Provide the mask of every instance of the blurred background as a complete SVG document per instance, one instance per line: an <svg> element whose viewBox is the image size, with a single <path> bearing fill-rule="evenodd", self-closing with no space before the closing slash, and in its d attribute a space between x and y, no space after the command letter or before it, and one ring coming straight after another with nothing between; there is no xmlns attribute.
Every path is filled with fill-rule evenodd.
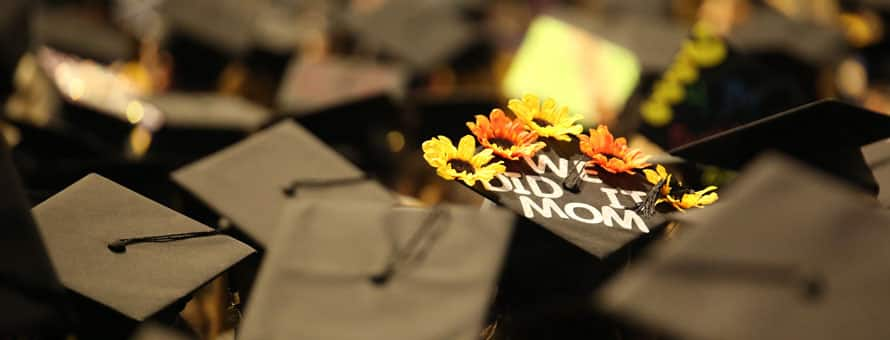
<svg viewBox="0 0 890 340"><path fill-rule="evenodd" d="M0 6L0 101L0 129L35 204L89 173L96 172L179 211L192 209L189 198L169 181L169 172L240 140L251 133L285 119L294 119L407 201L423 204L446 202L480 204L481 198L459 184L439 179L421 158L420 143L436 135L445 135L455 140L468 133L465 122L528 92L553 99L583 116L586 127L607 124L616 136L627 136L631 145L653 155L725 129L822 98L840 98L880 112L890 112L890 43L885 36L890 1L872 0L354 0L43 0L5 0ZM195 331L210 339L230 328L218 300L208 298L194 300L184 314ZM732 174L704 167L697 175L700 183L719 184ZM223 294L222 284L212 284L202 294ZM689 54L707 61L688 64Z"/></svg>

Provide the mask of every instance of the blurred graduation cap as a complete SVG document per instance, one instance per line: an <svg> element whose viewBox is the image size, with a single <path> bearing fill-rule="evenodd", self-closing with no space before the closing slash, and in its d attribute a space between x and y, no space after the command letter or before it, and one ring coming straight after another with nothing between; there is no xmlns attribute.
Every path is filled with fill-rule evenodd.
<svg viewBox="0 0 890 340"><path fill-rule="evenodd" d="M181 89L205 91L215 89L219 75L229 62L246 56L252 47L252 39L255 9L251 2L236 0L210 1L205 0L194 1L165 1L160 7L160 11L168 23L169 31L164 43L174 59L174 86Z"/></svg>
<svg viewBox="0 0 890 340"><path fill-rule="evenodd" d="M641 65L633 52L598 35L599 30L586 29L585 25L578 25L559 16L545 15L536 17L530 26L521 45L512 62L503 82L503 92L510 97L519 97L527 93L535 93L549 97L559 96L571 110L584 116L584 124L590 125L600 122L614 121L635 88L641 72ZM658 41L663 44L671 41L666 39ZM683 39L681 34L675 41Z"/></svg>
<svg viewBox="0 0 890 340"><path fill-rule="evenodd" d="M0 6L0 36L2 36L0 43L4 47L2 53L0 53L0 73L8 76L0 82L0 100L5 102L7 97L13 92L13 79L9 75L13 75L21 57L25 53L29 46L30 42L30 31L31 13L33 6L31 2L26 0L13 0L9 1L4 1Z"/></svg>
<svg viewBox="0 0 890 340"><path fill-rule="evenodd" d="M642 174L613 174L600 169L597 176L587 174L584 170L588 158L580 152L577 140L570 142L552 141L533 158L504 162L507 172L500 174L487 185L478 183L472 189L493 202L506 207L525 217L574 245L599 258L604 258L626 246L636 239L648 234L665 222L663 215L657 212L650 216L637 213L634 209L644 201L651 186Z"/></svg>
<svg viewBox="0 0 890 340"><path fill-rule="evenodd" d="M373 172L385 180L385 176L392 172L393 154L404 147L404 129L402 122L401 100L407 79L403 69L398 67L353 59L333 58L323 59L293 58L277 97L278 107L283 117L292 117L318 137L365 170ZM390 143L391 135L402 136L401 146Z"/></svg>
<svg viewBox="0 0 890 340"><path fill-rule="evenodd" d="M728 42L742 53L749 54L777 54L786 55L791 59L806 65L820 66L831 65L839 61L844 57L846 47L843 34L840 30L786 17L777 11L763 6L754 6L752 11L744 22L734 27L727 38Z"/></svg>
<svg viewBox="0 0 890 340"><path fill-rule="evenodd" d="M258 130L272 118L269 110L239 97L206 93L193 93L172 92L143 98L142 102L152 106L163 115L164 126L154 133L153 144L153 152L167 152L183 158L184 154L192 155L184 157L189 161L236 142L252 132Z"/></svg>
<svg viewBox="0 0 890 340"><path fill-rule="evenodd" d="M150 322L141 326L129 340L187 340L191 338L175 330L154 322Z"/></svg>
<svg viewBox="0 0 890 340"><path fill-rule="evenodd" d="M35 336L59 336L66 332L64 298L64 289L58 279L45 248L41 235L30 213L30 205L26 193L9 156L4 140L0 137L0 187L3 191L0 195L0 216L6 236L0 242L0 252L11 260L0 263L0 300L4 305L4 312L0 313L0 337Z"/></svg>
<svg viewBox="0 0 890 340"><path fill-rule="evenodd" d="M391 0L367 10L354 10L344 15L345 25L358 36L359 43L373 50L383 52L406 62L415 70L424 71L449 62L451 58L456 56L474 41L473 29L461 16L459 3L447 1L429 1Z"/></svg>
<svg viewBox="0 0 890 340"><path fill-rule="evenodd" d="M300 126L291 121L284 121L257 133L242 141L223 150L184 167L172 173L173 180L220 215L228 219L252 241L263 247L268 246L273 239L283 205L292 198L300 199L304 197L348 197L391 202L395 200L381 185L366 178L363 173Z"/></svg>
<svg viewBox="0 0 890 340"><path fill-rule="evenodd" d="M648 97L638 105L642 123L639 131L658 145L669 149L715 133L816 99L816 79L801 80L800 76L814 75L816 70L803 70L794 65L800 63L782 56L774 58L747 50L739 50L729 44L706 23L700 22L693 27L688 39L684 41L674 57L674 62L650 88ZM756 42L757 35L743 32L742 38L747 39L746 35ZM791 60L790 64L779 59ZM766 46L776 46L775 42Z"/></svg>
<svg viewBox="0 0 890 340"><path fill-rule="evenodd" d="M104 63L134 59L137 53L137 45L135 39L124 32L117 29L108 22L73 7L46 7L37 11L32 26L34 38L42 45L48 46L61 51Z"/></svg>
<svg viewBox="0 0 890 340"><path fill-rule="evenodd" d="M890 116L885 115L830 99L812 103L766 117L673 149L670 153L690 161L718 166L730 169L739 169L758 154L770 149L782 151L810 165L832 174L872 193L878 193L878 186L860 150L862 146L890 137Z"/></svg>
<svg viewBox="0 0 890 340"><path fill-rule="evenodd" d="M728 193L721 209L708 212L709 216L652 250L648 257L612 281L598 296L601 307L630 322L647 326L674 336L693 339L834 339L838 338L881 339L890 335L883 323L883 308L888 304L887 295L879 293L888 283L884 262L890 254L887 225L890 217L861 194L834 179L784 157L769 156L751 165Z"/></svg>
<svg viewBox="0 0 890 340"><path fill-rule="evenodd" d="M305 200L289 204L257 282L254 299L248 304L240 335L244 339L343 339L362 338L385 339L478 339L512 229L513 216L505 211L443 206L430 209L398 207L382 202L339 200Z"/></svg>
<svg viewBox="0 0 890 340"><path fill-rule="evenodd" d="M33 208L32 211L47 245L50 258L62 282L74 295L79 321L78 334L85 338L128 335L135 322L151 318L164 321L174 318L189 299L189 294L254 252L252 248L148 199L98 175L91 174Z"/></svg>
<svg viewBox="0 0 890 340"><path fill-rule="evenodd" d="M883 140L878 142L864 146L862 150L863 155L879 187L878 199L884 207L890 207L890 140Z"/></svg>

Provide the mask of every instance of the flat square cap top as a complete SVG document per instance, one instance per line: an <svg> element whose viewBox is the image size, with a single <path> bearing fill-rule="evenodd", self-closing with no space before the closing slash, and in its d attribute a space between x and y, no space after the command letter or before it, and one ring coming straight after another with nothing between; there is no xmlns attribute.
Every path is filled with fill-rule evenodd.
<svg viewBox="0 0 890 340"><path fill-rule="evenodd" d="M307 197L345 197L393 202L393 198L385 188L373 181L349 181L365 177L362 172L299 125L288 120L257 133L239 143L178 170L172 174L174 180L221 215L230 219L235 225L261 245L267 245L273 239L283 206L291 197L285 193L287 188L296 185L293 195L296 199ZM323 186L311 185L301 187L300 183L307 182L341 181L350 182L339 185Z"/></svg>
<svg viewBox="0 0 890 340"><path fill-rule="evenodd" d="M513 225L513 215L503 210L480 211L476 208L444 207L429 209L394 207L390 204L359 201L325 200L303 200L288 205L278 236L268 252L245 315L241 338L250 340L259 339L477 339L489 304Z"/></svg>
<svg viewBox="0 0 890 340"><path fill-rule="evenodd" d="M874 112L835 100L821 100L751 122L673 149L670 153L691 161L733 169L738 169L759 154L768 150L777 150L864 187L874 187L874 180L863 159L860 150L862 146L890 137L890 116Z"/></svg>
<svg viewBox="0 0 890 340"><path fill-rule="evenodd" d="M678 236L655 247L647 258L609 283L599 296L607 311L676 336L693 339L883 339L890 335L883 311L890 300L883 290L890 282L890 275L885 264L890 252L890 214L878 208L872 199L834 179L787 158L771 155L754 162L725 195L721 207L682 229Z"/></svg>
<svg viewBox="0 0 890 340"><path fill-rule="evenodd" d="M113 309L134 320L143 320L172 303L186 296L253 252L252 248L228 236L219 235L160 243L131 244L124 253L115 253L108 248L108 244L119 239L189 232L208 231L212 229L148 199L98 175L90 174L32 209L48 248L49 254L62 282L67 288Z"/></svg>

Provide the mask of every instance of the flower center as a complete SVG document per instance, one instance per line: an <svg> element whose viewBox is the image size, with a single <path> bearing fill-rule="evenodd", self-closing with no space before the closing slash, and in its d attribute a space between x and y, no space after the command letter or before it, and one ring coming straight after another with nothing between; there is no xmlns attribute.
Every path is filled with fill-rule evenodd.
<svg viewBox="0 0 890 340"><path fill-rule="evenodd" d="M514 146L514 143L510 140L506 138L502 138L498 137L500 138L491 138L489 139L489 143L493 144L503 149L508 149Z"/></svg>
<svg viewBox="0 0 890 340"><path fill-rule="evenodd" d="M475 173L475 169L472 164L464 160L458 159L452 159L448 161L448 165L457 172L465 172L469 174Z"/></svg>
<svg viewBox="0 0 890 340"><path fill-rule="evenodd" d="M552 125L551 123L543 119L539 118L534 118L532 121L541 127L547 127Z"/></svg>

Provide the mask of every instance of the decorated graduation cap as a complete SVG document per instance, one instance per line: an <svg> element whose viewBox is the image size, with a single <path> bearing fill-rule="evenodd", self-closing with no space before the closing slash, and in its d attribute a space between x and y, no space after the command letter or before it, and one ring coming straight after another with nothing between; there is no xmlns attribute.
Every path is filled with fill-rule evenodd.
<svg viewBox="0 0 890 340"><path fill-rule="evenodd" d="M763 64L756 58L734 49L708 24L701 22L694 26L686 40L682 42L672 64L648 90L648 97L639 104L639 111L642 122L639 131L654 142L667 149L675 147L735 126L755 120L766 115L806 103L816 97L804 89L795 77L795 71L781 67L771 67Z"/></svg>
<svg viewBox="0 0 890 340"><path fill-rule="evenodd" d="M531 24L503 82L503 90L506 95L516 97L529 93L536 93L543 96L559 96L561 100L571 111L582 115L586 124L613 120L622 110L624 105L636 86L641 70L638 60L632 51L594 34L597 30L591 30L555 15L537 16Z"/></svg>
<svg viewBox="0 0 890 340"><path fill-rule="evenodd" d="M10 158L4 141L0 137L0 187L2 191L0 198L0 216L6 236L0 242L0 251L11 260L3 262L0 266L0 300L6 307L0 318L0 336L5 337L28 336L55 336L64 334L65 326L64 290L57 277L46 251L44 243L29 210L30 206L24 189Z"/></svg>
<svg viewBox="0 0 890 340"><path fill-rule="evenodd" d="M890 140L883 140L878 142L864 146L862 150L863 155L879 187L878 199L884 207L890 207Z"/></svg>
<svg viewBox="0 0 890 340"><path fill-rule="evenodd" d="M291 121L284 121L257 133L238 143L175 171L172 175L174 181L191 193L221 216L226 218L253 241L262 246L267 246L273 240L283 206L287 201L307 197L348 197L391 202L395 199L379 184L370 180L357 168L324 144L305 129Z"/></svg>
<svg viewBox="0 0 890 340"><path fill-rule="evenodd" d="M384 339L478 339L495 286L506 247L510 238L514 217L506 211L442 206L429 209L397 207L385 202L338 200L304 200L290 203L260 273L253 298L245 310L245 317L239 336L244 339L348 339L361 338Z"/></svg>
<svg viewBox="0 0 890 340"><path fill-rule="evenodd" d="M873 193L877 192L877 184L860 151L862 146L890 137L890 117L835 100L823 100L772 115L670 150L672 154L695 162L709 164L731 169L738 169L758 154L769 149L779 150L820 169L830 173Z"/></svg>
<svg viewBox="0 0 890 340"><path fill-rule="evenodd" d="M366 10L354 9L344 16L346 26L355 33L360 43L372 49L403 60L415 69L426 70L445 63L458 54L474 40L471 26L461 17L459 9L453 2L443 1L426 1L392 0Z"/></svg>
<svg viewBox="0 0 890 340"><path fill-rule="evenodd" d="M473 134L461 137L456 146L448 137L438 136L423 143L424 158L441 178L459 180L490 200L511 209L597 257L605 257L644 234L648 234L665 221L657 207L661 202L682 209L709 204L718 198L711 188L701 191L672 191L677 185L664 167L653 167L640 151L628 147L625 138L614 138L606 126L600 126L584 135L577 121L580 117L559 106L553 99L540 100L537 96L527 95L520 99L509 100L508 106L516 118L509 117L500 109L494 109L489 116L477 115L475 122L466 123ZM484 147L480 152L476 147L477 141Z"/></svg>
<svg viewBox="0 0 890 340"><path fill-rule="evenodd" d="M890 335L881 321L888 296L879 292L889 282L883 264L888 255L888 215L855 190L834 179L784 157L770 156L752 164L726 194L726 200L719 209L701 212L710 215L684 229L673 239L653 249L647 258L613 280L598 296L602 308L635 324L640 324L673 336L694 339L834 339L839 338L880 339Z"/></svg>
<svg viewBox="0 0 890 340"><path fill-rule="evenodd" d="M33 213L46 243L50 258L63 285L72 292L79 323L78 334L84 338L126 335L134 321L143 321L151 318L166 321L178 314L192 292L254 252L251 247L146 198L98 175L91 174L33 208Z"/></svg>

